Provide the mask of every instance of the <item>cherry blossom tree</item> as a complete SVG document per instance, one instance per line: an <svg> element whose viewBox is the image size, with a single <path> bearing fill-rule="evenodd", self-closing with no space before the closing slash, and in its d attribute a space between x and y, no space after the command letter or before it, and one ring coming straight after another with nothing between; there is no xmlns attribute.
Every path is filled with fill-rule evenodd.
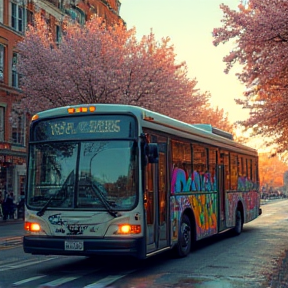
<svg viewBox="0 0 288 288"><path fill-rule="evenodd" d="M141 106L186 122L195 122L201 113L201 107L205 106L211 95L207 92L202 93L196 88L197 80L188 78L186 62L176 64L174 48L170 43L170 39L166 37L157 42L152 30L149 35L143 36L141 40L137 40L135 28L128 30L124 25L106 26L102 19L95 17L82 26L76 24L67 24L60 43L56 45L48 28L45 21L37 14L34 26L30 26L23 41L18 43L20 58L18 68L21 78L21 88L23 92L18 106L32 114L42 110L59 106L86 103L115 103Z"/></svg>
<svg viewBox="0 0 288 288"><path fill-rule="evenodd" d="M201 109L201 113L198 122L204 124L209 123L213 126L228 132L234 134L234 125L229 121L228 112L225 112L223 108L219 108L217 105L216 109L209 104L203 109ZM196 120L192 122L196 123Z"/></svg>
<svg viewBox="0 0 288 288"><path fill-rule="evenodd" d="M250 0L246 6L240 5L237 11L231 9L226 5L220 6L224 14L222 21L223 26L219 28L215 28L213 32L214 38L213 42L215 46L230 41L234 42L234 48L223 60L227 64L225 72L228 73L233 66L237 63L242 64L243 70L237 75L240 81L246 85L245 100L236 99L236 103L250 110L250 115L247 120L240 122L247 128L253 128L253 135L259 135L264 136L265 145L270 145L277 144L276 152L280 153L288 150L288 115L287 111L288 103L288 29L286 18L288 18L288 2L276 0Z"/></svg>

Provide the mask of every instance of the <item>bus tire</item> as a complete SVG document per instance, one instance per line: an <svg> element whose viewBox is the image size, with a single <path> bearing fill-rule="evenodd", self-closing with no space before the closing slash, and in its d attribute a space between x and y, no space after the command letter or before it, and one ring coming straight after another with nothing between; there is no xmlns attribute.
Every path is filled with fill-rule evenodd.
<svg viewBox="0 0 288 288"><path fill-rule="evenodd" d="M187 215L183 215L182 218L180 225L179 233L178 242L176 246L176 252L178 257L185 257L190 253L192 242L192 240L191 235L192 237L191 228L191 224L189 219Z"/></svg>
<svg viewBox="0 0 288 288"><path fill-rule="evenodd" d="M241 211L239 210L237 210L236 213L236 219L235 226L233 230L233 234L237 236L238 235L240 235L243 229L243 224Z"/></svg>

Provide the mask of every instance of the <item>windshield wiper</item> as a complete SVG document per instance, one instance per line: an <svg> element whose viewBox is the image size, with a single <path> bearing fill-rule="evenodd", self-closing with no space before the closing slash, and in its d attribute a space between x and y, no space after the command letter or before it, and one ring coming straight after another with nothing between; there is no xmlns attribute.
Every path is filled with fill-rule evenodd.
<svg viewBox="0 0 288 288"><path fill-rule="evenodd" d="M36 213L38 217L39 215L40 217L43 216L47 208L50 204L53 199L54 199L54 195L52 196L51 196L44 206Z"/></svg>
<svg viewBox="0 0 288 288"><path fill-rule="evenodd" d="M112 204L115 208L116 205L115 202L109 202L102 193L100 189L93 183L91 183L91 186L96 195L101 202L107 210L111 216L116 217L118 217L118 212L111 209Z"/></svg>
<svg viewBox="0 0 288 288"><path fill-rule="evenodd" d="M68 181L69 181L71 176L74 176L74 172L73 169L67 177L65 181L60 190L56 191L49 199L46 203L36 214L36 215L40 217L44 215L45 212L50 204L52 200L60 200L57 198L56 197L61 194L59 193L65 190L66 189L67 191Z"/></svg>

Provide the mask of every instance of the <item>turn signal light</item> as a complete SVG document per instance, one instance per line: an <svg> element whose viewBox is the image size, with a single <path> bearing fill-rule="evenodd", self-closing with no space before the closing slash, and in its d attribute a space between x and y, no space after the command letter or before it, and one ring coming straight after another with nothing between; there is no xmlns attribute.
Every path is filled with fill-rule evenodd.
<svg viewBox="0 0 288 288"><path fill-rule="evenodd" d="M141 225L136 225L122 224L124 225L119 225L118 234L137 234L141 233Z"/></svg>
<svg viewBox="0 0 288 288"><path fill-rule="evenodd" d="M24 228L26 231L35 232L39 232L41 230L41 226L37 223L29 222L25 222L24 227Z"/></svg>

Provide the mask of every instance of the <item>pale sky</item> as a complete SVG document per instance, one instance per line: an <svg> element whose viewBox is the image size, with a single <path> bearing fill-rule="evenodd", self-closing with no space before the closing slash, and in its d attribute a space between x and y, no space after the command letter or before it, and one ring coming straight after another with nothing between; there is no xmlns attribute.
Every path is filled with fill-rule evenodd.
<svg viewBox="0 0 288 288"><path fill-rule="evenodd" d="M126 23L128 28L135 27L139 38L150 33L151 27L157 39L169 36L171 40L170 44L174 45L179 62L186 61L188 68L190 78L196 78L198 82L197 88L203 92L210 91L211 95L211 102L213 106L218 106L228 112L230 121L245 120L248 116L248 111L235 104L234 98L243 98L242 95L245 88L237 79L235 75L236 68L227 75L223 72L225 68L225 64L222 60L225 55L227 55L232 46L229 44L216 47L212 44L212 34L213 28L220 27L223 13L218 6L222 3L226 4L235 10L240 0L120 0L121 4L120 15Z"/></svg>

